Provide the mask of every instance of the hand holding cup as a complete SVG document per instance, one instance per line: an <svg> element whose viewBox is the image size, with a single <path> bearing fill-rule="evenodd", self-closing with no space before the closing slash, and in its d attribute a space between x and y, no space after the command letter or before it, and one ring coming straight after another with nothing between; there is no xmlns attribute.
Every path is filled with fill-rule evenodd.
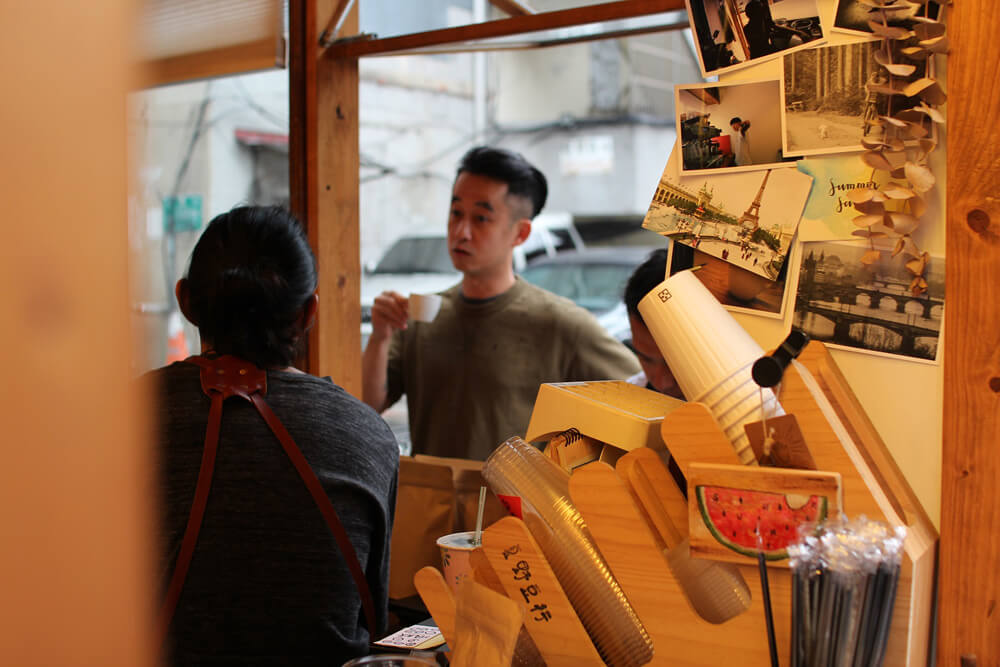
<svg viewBox="0 0 1000 667"><path fill-rule="evenodd" d="M386 338L395 330L406 328L409 315L409 304L407 298L393 291L385 291L375 298L372 308L372 336L378 338Z"/></svg>

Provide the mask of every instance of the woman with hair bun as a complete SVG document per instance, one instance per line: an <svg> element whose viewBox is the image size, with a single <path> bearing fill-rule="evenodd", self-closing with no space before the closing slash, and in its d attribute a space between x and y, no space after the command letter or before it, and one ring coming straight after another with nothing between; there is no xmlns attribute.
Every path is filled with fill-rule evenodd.
<svg viewBox="0 0 1000 667"><path fill-rule="evenodd" d="M161 561L164 591L159 623L168 665L334 665L364 653L386 627L389 556L399 451L390 429L376 413L330 380L306 374L292 366L316 314L317 264L300 224L287 210L270 207L238 207L213 219L196 245L186 277L177 282L176 294L182 312L200 331L202 354L149 373L157 394Z"/></svg>

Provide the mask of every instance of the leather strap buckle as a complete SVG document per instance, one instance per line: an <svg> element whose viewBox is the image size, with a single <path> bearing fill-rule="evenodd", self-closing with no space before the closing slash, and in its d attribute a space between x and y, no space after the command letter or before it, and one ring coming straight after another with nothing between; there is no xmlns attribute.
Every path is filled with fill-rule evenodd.
<svg viewBox="0 0 1000 667"><path fill-rule="evenodd" d="M225 355L214 358L198 357L192 357L186 360L197 365L201 368L200 378L203 391L207 394L218 393L222 394L223 399L233 396L239 396L250 401L250 395L258 392L262 395L267 395L266 375L265 371L246 361L230 355Z"/></svg>

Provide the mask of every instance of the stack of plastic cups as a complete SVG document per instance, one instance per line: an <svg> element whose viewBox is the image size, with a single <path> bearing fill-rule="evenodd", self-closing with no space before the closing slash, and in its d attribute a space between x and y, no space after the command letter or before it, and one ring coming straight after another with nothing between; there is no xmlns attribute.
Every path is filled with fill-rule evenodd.
<svg viewBox="0 0 1000 667"><path fill-rule="evenodd" d="M483 464L483 476L496 494L517 496L521 498L523 518L546 558L576 613L605 663L612 667L644 664L653 658L652 641L597 548L582 517L570 500L568 489L568 475L535 448L518 437L512 437L500 445Z"/></svg>
<svg viewBox="0 0 1000 667"><path fill-rule="evenodd" d="M770 417L784 415L783 410L770 389L761 390L751 377L752 363L765 353L691 271L682 271L665 280L639 302L639 311L684 394L689 400L705 404L729 439L743 464L755 464L756 460L743 426Z"/></svg>

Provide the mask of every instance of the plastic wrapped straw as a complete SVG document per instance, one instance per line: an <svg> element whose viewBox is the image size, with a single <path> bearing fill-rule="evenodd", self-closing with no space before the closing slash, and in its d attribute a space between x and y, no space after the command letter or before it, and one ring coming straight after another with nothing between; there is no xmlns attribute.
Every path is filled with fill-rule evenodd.
<svg viewBox="0 0 1000 667"><path fill-rule="evenodd" d="M803 526L801 541L789 548L790 563L793 574L792 590L791 667L878 667L884 659L903 550L905 528L892 528L861 516L855 520L840 519L818 526Z"/></svg>

